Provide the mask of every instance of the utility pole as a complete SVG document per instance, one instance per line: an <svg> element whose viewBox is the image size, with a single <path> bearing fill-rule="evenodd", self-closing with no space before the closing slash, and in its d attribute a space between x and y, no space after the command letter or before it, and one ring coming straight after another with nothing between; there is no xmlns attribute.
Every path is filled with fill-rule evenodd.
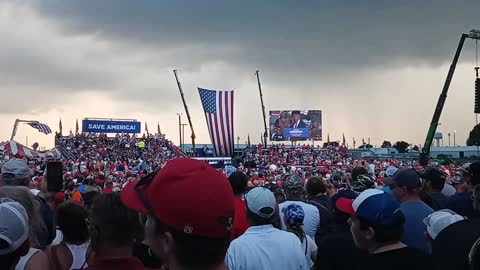
<svg viewBox="0 0 480 270"><path fill-rule="evenodd" d="M237 140L237 151L239 151L240 147L239 149L239 144L240 138L238 135Z"/></svg>
<svg viewBox="0 0 480 270"><path fill-rule="evenodd" d="M182 151L186 152L185 151L185 133L184 129L186 125L187 127L187 124L183 124L183 123L181 124L182 128Z"/></svg>
<svg viewBox="0 0 480 270"><path fill-rule="evenodd" d="M179 144L181 150L182 148L182 132L181 127L182 129L181 117L181 113L177 113L179 120L178 126L179 128Z"/></svg>
<svg viewBox="0 0 480 270"><path fill-rule="evenodd" d="M453 134L453 143L454 141L453 146L456 147L456 129Z"/></svg>

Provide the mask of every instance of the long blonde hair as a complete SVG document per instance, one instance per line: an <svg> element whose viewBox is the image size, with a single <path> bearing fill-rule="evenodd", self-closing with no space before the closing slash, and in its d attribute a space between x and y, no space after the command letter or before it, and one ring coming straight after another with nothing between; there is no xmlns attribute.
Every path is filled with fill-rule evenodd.
<svg viewBox="0 0 480 270"><path fill-rule="evenodd" d="M48 231L46 225L40 217L40 204L34 197L34 196L27 187L17 186L5 186L0 189L0 198L8 198L15 201L19 203L25 208L29 218L29 237L32 247L42 249L48 244Z"/></svg>

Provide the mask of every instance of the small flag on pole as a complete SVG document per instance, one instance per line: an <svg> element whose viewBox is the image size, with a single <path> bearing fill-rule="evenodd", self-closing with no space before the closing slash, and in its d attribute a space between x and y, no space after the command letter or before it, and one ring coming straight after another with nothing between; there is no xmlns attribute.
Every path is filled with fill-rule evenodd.
<svg viewBox="0 0 480 270"><path fill-rule="evenodd" d="M216 156L221 157L225 157L232 156L234 152L234 123L233 119L234 105L234 91L222 91L210 90L198 88L209 132Z"/></svg>
<svg viewBox="0 0 480 270"><path fill-rule="evenodd" d="M52 132L49 126L45 124L43 124L37 121L33 121L31 122L27 122L27 124L36 129L40 132L47 134L52 133Z"/></svg>
<svg viewBox="0 0 480 270"><path fill-rule="evenodd" d="M251 143L249 134L248 133L247 139L247 143L250 148Z"/></svg>
<svg viewBox="0 0 480 270"><path fill-rule="evenodd" d="M62 122L60 117L59 126L59 134L62 134L63 130L63 127Z"/></svg>
<svg viewBox="0 0 480 270"><path fill-rule="evenodd" d="M344 133L343 134L343 145L345 146L346 145L346 141Z"/></svg>
<svg viewBox="0 0 480 270"><path fill-rule="evenodd" d="M79 133L79 128L78 119L76 119L76 128L75 135L77 135L78 137Z"/></svg>
<svg viewBox="0 0 480 270"><path fill-rule="evenodd" d="M147 136L149 136L149 132L147 122L145 122L145 130L147 134Z"/></svg>
<svg viewBox="0 0 480 270"><path fill-rule="evenodd" d="M327 135L327 143L331 143L330 142L329 132Z"/></svg>
<svg viewBox="0 0 480 270"><path fill-rule="evenodd" d="M161 135L161 131L159 123L157 123L157 129L158 135Z"/></svg>

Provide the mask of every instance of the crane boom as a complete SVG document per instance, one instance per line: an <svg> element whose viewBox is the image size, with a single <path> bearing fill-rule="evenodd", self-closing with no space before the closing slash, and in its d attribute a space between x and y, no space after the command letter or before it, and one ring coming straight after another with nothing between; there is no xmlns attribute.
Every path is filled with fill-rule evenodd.
<svg viewBox="0 0 480 270"><path fill-rule="evenodd" d="M261 87L259 75L259 71L257 70L255 73L255 74L257 78L258 86L260 95L260 99L261 103L263 116L264 126L264 135L263 133L264 141L264 145L266 148L267 144L267 139L268 135L266 117L265 108L263 100L263 96Z"/></svg>
<svg viewBox="0 0 480 270"><path fill-rule="evenodd" d="M464 44L466 38L480 39L480 32L476 30L471 30L469 34L462 33L453 61L448 71L447 77L437 103L431 123L425 141L422 151L420 161L421 165L427 165L430 154L430 150L433 140L444 105L447 97L447 93L452 79L455 71L458 60Z"/></svg>
<svg viewBox="0 0 480 270"><path fill-rule="evenodd" d="M186 103L184 95L181 84L178 78L177 71L178 70L173 70L179 90L182 100L185 110L191 131L192 148L194 152L195 150L195 138L196 138L190 115L187 104Z"/></svg>

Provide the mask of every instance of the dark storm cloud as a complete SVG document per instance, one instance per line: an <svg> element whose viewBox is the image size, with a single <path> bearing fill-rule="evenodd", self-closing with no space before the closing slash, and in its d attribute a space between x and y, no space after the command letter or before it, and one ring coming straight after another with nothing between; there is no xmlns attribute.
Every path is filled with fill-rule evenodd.
<svg viewBox="0 0 480 270"><path fill-rule="evenodd" d="M350 91L338 84L338 77L353 76L358 80L377 70L401 66L431 65L435 66L450 60L461 32L475 27L480 28L478 13L480 2L476 0L440 1L294 1L279 0L259 1L218 1L92 0L39 0L27 1L20 0L0 3L4 7L15 6L32 8L34 15L31 22L34 33L22 32L28 30L28 25L17 31L16 21L20 24L26 20L22 12L6 21L12 24L2 26L12 35L3 34L0 50L0 90L17 99L27 97L37 102L33 110L45 110L72 94L84 91L95 91L112 96L112 100L131 102L145 107L166 109L180 102L171 70L176 67L180 70L185 88L200 84L223 85L228 80L228 86L239 87L252 82L254 69L259 68L265 81L278 96L288 93L293 85L313 94L318 93L318 84L335 86L338 91ZM18 113L25 109L11 103L0 106L0 113ZM44 26L35 28L36 20L47 20ZM214 70L219 75L205 74ZM28 39L33 34L37 39Z"/></svg>
<svg viewBox="0 0 480 270"><path fill-rule="evenodd" d="M472 0L448 1L277 1L137 1L117 0L97 1L93 0L75 1L52 0L35 2L35 7L43 14L59 22L61 29L68 34L88 33L97 32L107 39L134 46L160 50L183 47L192 49L176 56L176 61L194 66L204 61L222 60L236 65L259 66L280 71L306 69L314 72L341 68L355 68L374 65L385 65L391 62L402 65L428 64L433 66L450 59L461 32L480 26L478 15L480 2ZM217 48L232 47L230 51L217 52ZM197 61L192 61L192 55Z"/></svg>

